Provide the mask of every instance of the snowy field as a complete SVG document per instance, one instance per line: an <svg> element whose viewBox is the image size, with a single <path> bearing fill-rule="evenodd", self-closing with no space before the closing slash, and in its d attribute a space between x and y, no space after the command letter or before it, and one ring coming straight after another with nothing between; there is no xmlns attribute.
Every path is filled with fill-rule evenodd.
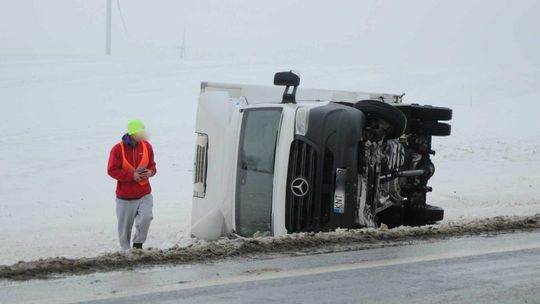
<svg viewBox="0 0 540 304"><path fill-rule="evenodd" d="M292 68L301 72L303 87L307 87L399 93L406 92L405 101L447 106L454 108L453 133L451 137L434 138L436 174L431 183L435 192L429 195L430 202L445 208L447 221L506 215L528 215L540 213L540 69L526 66L427 66L294 65L242 64L92 57L16 57L2 56L0 60L0 162L6 166L0 186L0 264L53 256L92 256L117 249L114 195L115 182L105 173L109 150L121 138L128 118L139 117L145 122L152 135L151 141L155 149L158 174L152 181L154 197L154 219L146 246L162 248L189 243L189 233L192 186L191 174L196 103L201 81L234 82L271 85L274 72Z"/></svg>

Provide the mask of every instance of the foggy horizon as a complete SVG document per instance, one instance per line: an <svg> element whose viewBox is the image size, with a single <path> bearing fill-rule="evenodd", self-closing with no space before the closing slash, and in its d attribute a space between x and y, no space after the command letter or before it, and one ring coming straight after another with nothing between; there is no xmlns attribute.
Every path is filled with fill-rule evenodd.
<svg viewBox="0 0 540 304"><path fill-rule="evenodd" d="M479 65L538 67L540 47L538 40L540 22L536 15L540 8L538 1L456 1L441 3L430 1L332 1L278 1L255 3L248 1L219 1L205 0L196 2L164 0L149 2L137 1L120 1L121 15L117 2L113 1L112 57L145 56L163 58L178 58L185 25L187 60L194 60L257 63L312 63L386 65ZM44 1L2 1L0 15L0 56L21 55L103 56L105 47L105 1L62 0ZM121 14L126 22L124 30Z"/></svg>

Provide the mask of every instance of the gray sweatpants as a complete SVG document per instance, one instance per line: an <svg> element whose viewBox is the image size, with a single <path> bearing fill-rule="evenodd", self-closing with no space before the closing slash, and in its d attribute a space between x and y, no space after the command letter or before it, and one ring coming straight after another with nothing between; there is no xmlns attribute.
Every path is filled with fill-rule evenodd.
<svg viewBox="0 0 540 304"><path fill-rule="evenodd" d="M118 221L118 233L120 245L123 251L131 248L131 234L134 222L136 230L133 240L133 243L144 243L147 237L150 224L153 218L152 210L153 206L153 196L149 194L137 200L124 200L117 198L116 201L116 213Z"/></svg>

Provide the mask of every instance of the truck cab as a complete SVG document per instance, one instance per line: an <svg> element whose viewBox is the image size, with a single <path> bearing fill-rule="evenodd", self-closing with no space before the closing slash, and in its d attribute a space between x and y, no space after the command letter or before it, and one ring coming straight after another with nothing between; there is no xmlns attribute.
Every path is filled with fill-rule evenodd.
<svg viewBox="0 0 540 304"><path fill-rule="evenodd" d="M404 95L337 91L299 88L300 77L289 71L275 74L274 86L262 86L203 82L201 86L196 123L196 137L191 234L197 238L211 240L226 236L254 237L261 236L277 236L299 232L331 231L340 228L375 227L384 219L397 225L403 224L406 195L392 199L390 189L385 193L382 186L393 180L407 178L416 170L416 177L433 174L422 169L402 170L406 163L406 146L399 143L407 126L402 125L397 138L388 139L388 133L377 130L394 123L391 118L386 120L361 107L372 103L389 106L405 119L410 108L398 108ZM389 203L385 206L381 203L385 194ZM358 101L372 101L358 106ZM387 216L382 211L393 209ZM440 215L430 221L443 219ZM373 129L374 118L378 127ZM393 168L387 168L390 160Z"/></svg>

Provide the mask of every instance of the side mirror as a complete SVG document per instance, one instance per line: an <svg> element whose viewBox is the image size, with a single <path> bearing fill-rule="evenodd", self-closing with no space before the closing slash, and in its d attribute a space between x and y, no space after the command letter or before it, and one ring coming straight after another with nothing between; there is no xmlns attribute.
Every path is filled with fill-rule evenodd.
<svg viewBox="0 0 540 304"><path fill-rule="evenodd" d="M291 86L296 87L294 86L299 86L300 82L300 80L299 76L291 71L287 72L279 72L275 74L274 79L274 85L279 86Z"/></svg>
<svg viewBox="0 0 540 304"><path fill-rule="evenodd" d="M274 85L281 86L286 86L283 96L282 103L296 103L296 90L300 83L300 77L296 74L291 71L287 72L279 72L275 74L274 79Z"/></svg>

